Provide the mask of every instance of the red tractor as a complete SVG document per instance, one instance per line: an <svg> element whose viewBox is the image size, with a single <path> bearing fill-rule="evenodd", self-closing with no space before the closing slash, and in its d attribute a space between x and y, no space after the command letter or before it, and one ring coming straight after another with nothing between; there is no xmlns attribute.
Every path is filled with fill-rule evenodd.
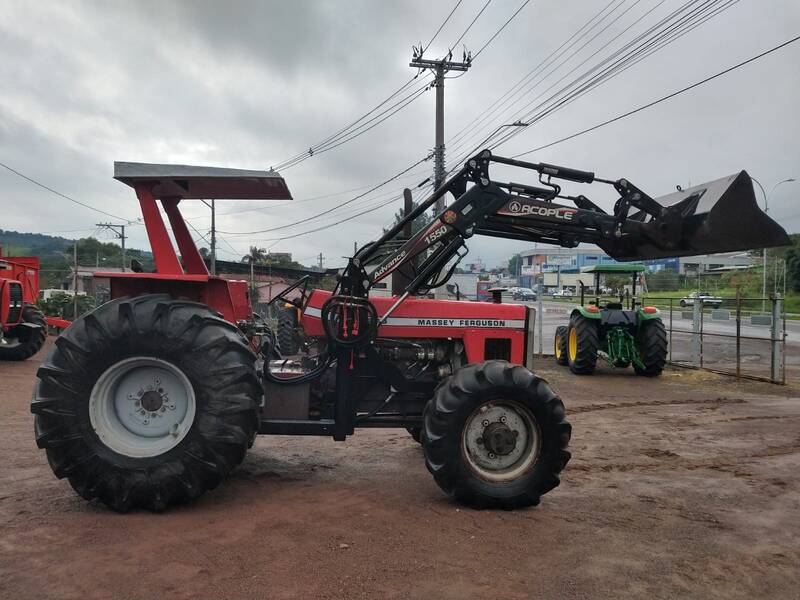
<svg viewBox="0 0 800 600"><path fill-rule="evenodd" d="M48 323L61 329L69 325L68 321L46 317L35 304L39 293L39 280L40 262L38 257L5 257L0 246L0 360L13 361L25 360L38 352L42 347L46 338Z"/></svg>
<svg viewBox="0 0 800 600"><path fill-rule="evenodd" d="M417 208L377 240L361 247L341 271L335 291L308 290L304 279L273 299L279 308L294 303L300 342L282 349L275 325L252 313L246 284L209 275L178 210L180 201L199 198L292 199L283 179L277 173L181 166L116 163L115 177L136 190L155 259L156 273L108 273L112 300L80 318L60 337L40 369L32 401L36 438L57 477L65 477L86 500L98 499L120 512L137 506L157 510L196 498L219 484L242 461L256 434L319 435L342 441L361 427L407 428L423 446L426 464L438 485L457 500L474 506L513 508L538 504L541 496L559 484L559 476L571 456L567 449L571 433L562 402L545 381L532 372L534 312L526 306L422 299L420 295L445 283L466 251L465 240L476 234L570 246L594 242L619 260L683 255L787 244L786 232L757 208L750 179L744 172L655 200L624 179L606 180L584 171L493 156L488 150L476 155ZM583 196L567 196L554 179L582 183L598 182L612 186L620 196L611 215ZM538 174L540 186L492 181L488 169L495 162ZM401 238L404 227L449 192L454 199L430 225L408 239ZM408 282L400 296L389 298L369 297L371 287L395 272ZM172 245L158 207L159 200L170 222L181 260Z"/></svg>

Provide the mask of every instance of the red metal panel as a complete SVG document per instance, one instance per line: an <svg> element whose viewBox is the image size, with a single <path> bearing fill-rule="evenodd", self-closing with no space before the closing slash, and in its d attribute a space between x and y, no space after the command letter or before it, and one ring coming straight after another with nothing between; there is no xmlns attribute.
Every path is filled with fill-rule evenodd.
<svg viewBox="0 0 800 600"><path fill-rule="evenodd" d="M136 185L136 192L139 200L156 266L158 273L177 275L183 272L161 216L156 202L150 190L150 184L145 183Z"/></svg>
<svg viewBox="0 0 800 600"><path fill-rule="evenodd" d="M3 256L0 251L4 268L0 268L0 278L13 279L18 281L22 284L23 294L23 302L32 304L37 301L39 293L39 281L40 259L37 257L11 257Z"/></svg>
<svg viewBox="0 0 800 600"><path fill-rule="evenodd" d="M181 198L164 198L161 202L169 219L176 242L187 273L194 274L204 274L208 275L208 270L188 230L178 207Z"/></svg>
<svg viewBox="0 0 800 600"><path fill-rule="evenodd" d="M95 277L109 278L112 299L135 295L164 293L176 298L185 298L202 303L221 313L225 319L233 323L249 318L252 314L247 295L247 285L246 281L230 280L202 274L172 275L157 273L96 273Z"/></svg>
<svg viewBox="0 0 800 600"><path fill-rule="evenodd" d="M391 316L388 323L379 328L379 336L403 338L459 339L464 341L468 362L478 362L485 359L485 340L490 339L511 339L511 361L518 364L525 364L525 330L526 306L510 304L495 304L409 298ZM325 336L318 310L331 295L328 291L314 290L300 320L307 334L316 337ZM379 315L383 315L397 299L389 297L374 297L369 300L374 304Z"/></svg>

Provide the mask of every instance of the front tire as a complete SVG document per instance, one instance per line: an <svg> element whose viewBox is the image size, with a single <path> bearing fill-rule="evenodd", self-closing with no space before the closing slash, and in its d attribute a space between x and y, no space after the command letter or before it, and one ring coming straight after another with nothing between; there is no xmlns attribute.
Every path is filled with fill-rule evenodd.
<svg viewBox="0 0 800 600"><path fill-rule="evenodd" d="M565 419L564 405L545 382L524 367L498 360L464 366L440 384L433 399L428 402L423 417L426 465L441 489L462 503L480 508L493 507L509 509L538 505L541 496L560 484L559 475L571 456L566 449L571 435L571 427Z"/></svg>
<svg viewBox="0 0 800 600"><path fill-rule="evenodd" d="M576 374L592 374L595 370L599 346L599 338L598 325L596 321L577 314L571 318L567 335L567 350L569 369Z"/></svg>
<svg viewBox="0 0 800 600"><path fill-rule="evenodd" d="M159 294L112 301L77 320L56 341L55 346L40 368L32 402L37 445L46 450L49 463L58 478L67 478L75 490L87 500L98 500L121 512L138 507L161 511L169 505L189 501L216 487L242 460L257 427L261 387L255 371L255 357L240 331L205 305Z"/></svg>
<svg viewBox="0 0 800 600"><path fill-rule="evenodd" d="M668 352L668 345L665 327L661 319L641 321L637 338L637 349L644 368L635 366L636 375L651 377L660 376L666 363Z"/></svg>
<svg viewBox="0 0 800 600"><path fill-rule="evenodd" d="M557 364L563 366L568 364L567 344L568 328L567 326L558 326L556 329L554 339L554 353Z"/></svg>
<svg viewBox="0 0 800 600"><path fill-rule="evenodd" d="M31 327L21 324L11 328L6 337L8 344L0 346L0 360L15 361L26 360L41 350L47 336L47 324L43 313L35 305L27 304L22 308L22 322L31 324L37 327Z"/></svg>

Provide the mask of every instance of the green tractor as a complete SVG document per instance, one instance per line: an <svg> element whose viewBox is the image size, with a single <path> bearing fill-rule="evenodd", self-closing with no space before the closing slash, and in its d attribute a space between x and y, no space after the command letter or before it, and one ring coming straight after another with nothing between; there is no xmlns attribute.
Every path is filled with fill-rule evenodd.
<svg viewBox="0 0 800 600"><path fill-rule="evenodd" d="M555 330L554 351L557 363L561 365L568 365L572 372L578 374L591 374L595 370L598 354L602 354L611 367L626 368L632 365L636 374L644 376L658 376L662 371L667 359L667 335L658 309L652 306L642 306L636 299L637 276L646 269L642 264L607 264L581 268L581 273L594 273L595 298L587 304L584 300L584 287L581 282L581 304L571 311L569 326L560 326ZM609 300L602 300L600 294L600 278L602 274L632 275L631 293L627 296L627 309L623 305L624 294Z"/></svg>

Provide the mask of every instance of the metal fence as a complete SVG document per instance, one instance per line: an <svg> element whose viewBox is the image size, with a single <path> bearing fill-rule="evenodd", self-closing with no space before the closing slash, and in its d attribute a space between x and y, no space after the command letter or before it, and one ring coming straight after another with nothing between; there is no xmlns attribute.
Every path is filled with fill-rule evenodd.
<svg viewBox="0 0 800 600"><path fill-rule="evenodd" d="M778 295L768 298L718 298L706 301L687 298L644 298L644 304L659 306L668 336L668 362L676 366L702 369L747 378L782 384L786 384L786 351L787 341L786 316L782 298Z"/></svg>

